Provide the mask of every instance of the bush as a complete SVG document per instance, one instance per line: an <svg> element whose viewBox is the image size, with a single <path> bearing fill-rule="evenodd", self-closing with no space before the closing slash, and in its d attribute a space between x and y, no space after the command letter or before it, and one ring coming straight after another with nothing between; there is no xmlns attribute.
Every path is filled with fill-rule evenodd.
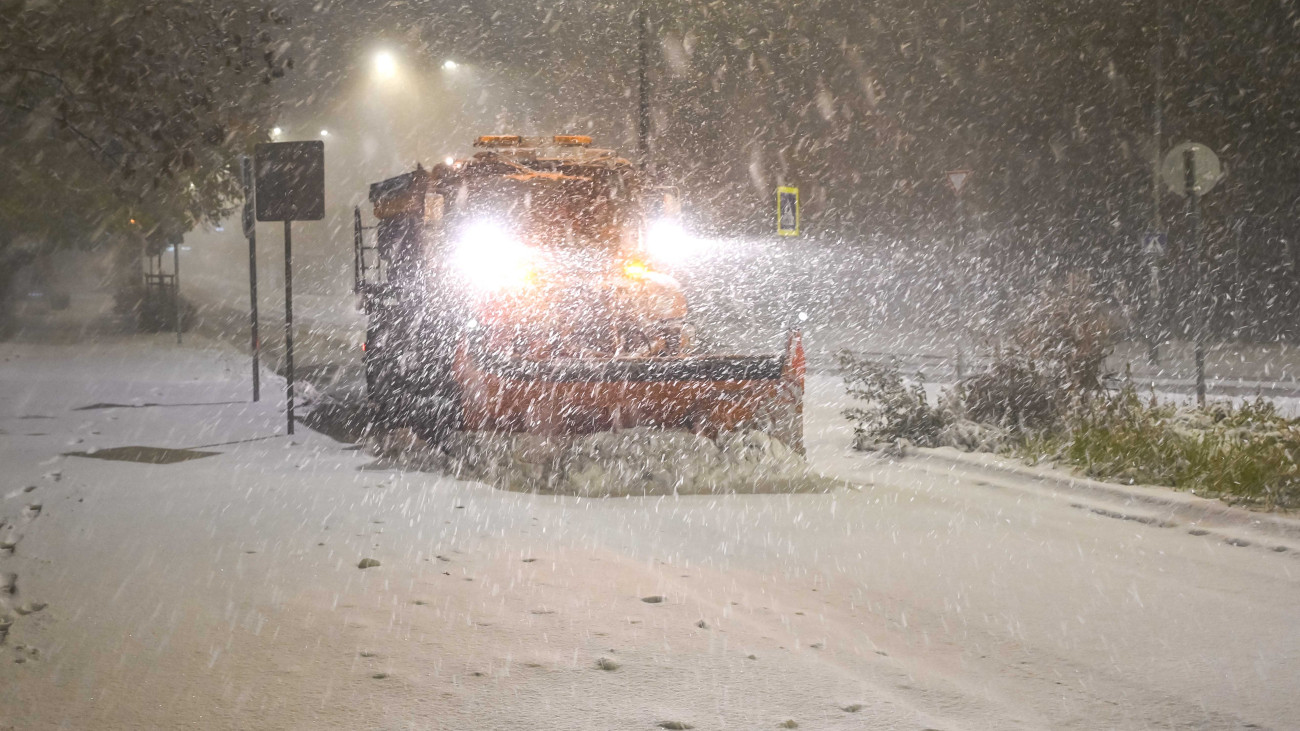
<svg viewBox="0 0 1300 731"><path fill-rule="evenodd" d="M1102 393L1103 365L1110 351L1113 327L1085 279L1072 278L1060 285L1045 288L1027 299L1017 325L1003 336L1007 345L996 349L987 367L960 381L942 405L929 403L920 376L908 386L896 366L841 352L838 357L850 396L866 404L843 412L855 425L855 447L865 449L882 442L906 440L918 446L950 445L965 449L989 448L1003 443L1005 437L1020 440L1029 434L1057 429L1070 410Z"/></svg>
<svg viewBox="0 0 1300 731"><path fill-rule="evenodd" d="M1115 395L1073 412L1064 431L1027 440L1021 449L1024 455L1035 459L1054 458L1078 467L1089 475L1101 479L1168 486L1255 505L1270 509L1300 507L1300 421L1282 418L1271 403L1260 399L1235 408L1219 403L1206 410L1183 411L1151 401L1144 403L1130 385Z"/></svg>
<svg viewBox="0 0 1300 731"><path fill-rule="evenodd" d="M1057 428L1070 410L1093 399L1103 391L1104 363L1111 350L1114 329L1110 320L1085 279L1073 277L1061 285L1045 288L1027 300L1019 324L1006 335L1007 348L997 348L988 367L959 382L954 394L954 406L963 417L980 423L996 425L1017 434Z"/></svg>
<svg viewBox="0 0 1300 731"><path fill-rule="evenodd" d="M964 417L976 422L993 425L1016 432L1044 429L1055 425L1068 404L1067 392L1035 362L1020 352L1003 353L986 369L960 381L954 392L954 401Z"/></svg>
<svg viewBox="0 0 1300 731"><path fill-rule="evenodd" d="M130 286L119 287L114 294L114 311L119 315L131 318L139 332L151 333L170 332L176 329L177 308L175 299L170 296L170 292L161 293L157 290L147 290L142 283L132 282ZM183 295L180 299L180 314L181 330L189 332L196 318L197 308Z"/></svg>
<svg viewBox="0 0 1300 731"><path fill-rule="evenodd" d="M1112 349L1115 329L1110 317L1084 277L1072 276L1062 284L1043 289L1028 303L1021 325L1014 329L1009 340L1013 350L1060 382L1061 387L1073 397L1086 399L1103 389L1104 364Z"/></svg>
<svg viewBox="0 0 1300 731"><path fill-rule="evenodd" d="M881 443L894 443L905 440L919 446L937 446L941 432L951 421L950 415L937 406L931 406L925 392L923 378L919 377L910 385L905 382L897 366L860 357L847 351L838 353L839 366L846 383L848 395L865 405L844 410L844 416L854 423L854 448L868 450Z"/></svg>

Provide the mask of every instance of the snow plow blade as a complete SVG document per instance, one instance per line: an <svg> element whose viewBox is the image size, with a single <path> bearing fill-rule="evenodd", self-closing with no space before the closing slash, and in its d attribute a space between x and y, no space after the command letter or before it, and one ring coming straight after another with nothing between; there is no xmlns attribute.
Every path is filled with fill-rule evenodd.
<svg viewBox="0 0 1300 731"><path fill-rule="evenodd" d="M686 430L715 439L721 433L748 430L764 431L802 455L805 360L800 333L790 333L784 354L759 356L710 355L667 358L569 359L545 361L494 358L463 343L457 353L453 370L461 392L463 427L470 431L489 431L552 436L610 431L641 426Z"/></svg>

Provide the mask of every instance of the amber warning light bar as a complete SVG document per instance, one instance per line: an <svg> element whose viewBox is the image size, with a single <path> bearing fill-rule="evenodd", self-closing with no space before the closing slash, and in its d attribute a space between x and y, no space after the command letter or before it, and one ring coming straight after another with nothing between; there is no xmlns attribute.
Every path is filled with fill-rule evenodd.
<svg viewBox="0 0 1300 731"><path fill-rule="evenodd" d="M525 138L520 135L485 135L477 138L474 143L475 147L497 148L502 147L520 147L526 144L530 146L545 146L548 141L544 138ZM592 143L592 137L585 135L554 135L548 142L553 145L563 147L589 147Z"/></svg>
<svg viewBox="0 0 1300 731"><path fill-rule="evenodd" d="M474 147L505 147L518 146L522 144L523 140L522 136L518 135L485 135L477 138L474 143Z"/></svg>

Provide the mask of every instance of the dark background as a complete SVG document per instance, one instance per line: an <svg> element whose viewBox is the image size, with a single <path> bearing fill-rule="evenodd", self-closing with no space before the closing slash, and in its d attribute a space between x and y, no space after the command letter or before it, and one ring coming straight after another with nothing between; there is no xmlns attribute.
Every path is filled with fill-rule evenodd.
<svg viewBox="0 0 1300 731"><path fill-rule="evenodd" d="M1192 267L1183 200L1164 192L1161 214L1171 245L1158 264L1161 298L1152 302L1141 234L1153 228L1153 130L1157 100L1165 123L1160 150L1191 139L1217 151L1229 174L1202 202L1214 337L1261 340L1300 338L1300 239L1295 212L1300 189L1300 11L1295 0L1027 2L1023 0L831 0L727 2L644 0L651 20L652 159L661 181L681 187L688 226L702 235L771 241L773 246L849 252L865 269L834 287L947 327L969 327L974 320L1013 317L1015 295L1070 276L1085 277L1132 327L1149 328L1152 307L1168 335L1184 333ZM271 124L282 128L281 140L316 139L327 128L327 226L303 231L304 266L347 271L352 206L363 203L368 183L468 151L474 135L588 133L605 145L635 154L638 2L587 0L535 3L477 0L294 0L248 7L248 31L233 47L251 65L266 60L263 92L220 100L228 152L234 127L253 141L269 141ZM133 2L74 0L94 29L77 29L77 12L53 24L65 45L43 50L41 30L27 46L0 46L0 102L13 89L47 96L54 120L64 63L92 31L102 47L85 65L94 70L157 57L127 79L135 88L181 98L193 82L160 86L155 79L177 61L211 60L209 49L168 17L146 33L111 19L142 11ZM116 211L106 225L100 195L31 215L37 199L97 189L84 181L39 188L52 155L30 155L33 118L11 104L0 115L13 149L5 148L7 188L0 186L0 245L36 233L65 241L119 234L136 214ZM801 188L803 237L798 242L775 241L774 196L778 184ZM150 229L203 226L196 201L183 201L186 214L177 224L174 204L149 217ZM238 180L223 177L198 192L225 201L222 215L237 203ZM959 205L943 174L959 167L974 171ZM394 55L398 78L375 79L372 57L381 50ZM7 76L14 65L46 52L40 75ZM76 152L72 133L51 123L39 135ZM162 162L184 168L194 144L177 141ZM198 0L184 7L220 15L227 34L226 9ZM193 106L183 100L153 115L166 120ZM1163 93L1157 99L1154 58L1163 57ZM114 127L97 144L112 152ZM4 0L5 9L38 6Z"/></svg>

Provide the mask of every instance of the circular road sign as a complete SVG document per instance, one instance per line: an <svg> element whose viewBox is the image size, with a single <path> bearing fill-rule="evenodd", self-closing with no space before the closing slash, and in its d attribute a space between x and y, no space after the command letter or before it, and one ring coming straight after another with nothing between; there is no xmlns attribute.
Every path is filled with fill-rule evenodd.
<svg viewBox="0 0 1300 731"><path fill-rule="evenodd" d="M1219 159L1211 149L1198 143L1184 142L1171 149L1164 158L1161 167L1161 177L1170 190L1181 196L1186 196L1190 191L1202 195L1212 189L1223 176L1223 172ZM1187 190L1185 154L1188 150L1192 150L1195 170L1195 188L1191 191Z"/></svg>

